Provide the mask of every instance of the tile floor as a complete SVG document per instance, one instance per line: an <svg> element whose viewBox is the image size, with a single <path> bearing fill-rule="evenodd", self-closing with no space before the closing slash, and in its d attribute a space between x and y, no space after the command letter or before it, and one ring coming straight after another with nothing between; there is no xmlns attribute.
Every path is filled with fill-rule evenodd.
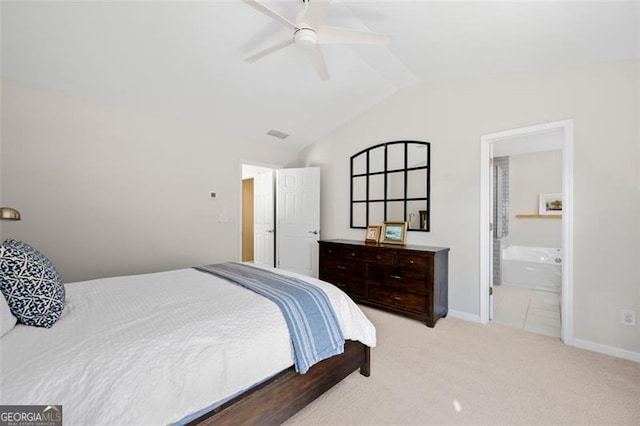
<svg viewBox="0 0 640 426"><path fill-rule="evenodd" d="M557 293L537 290L503 284L494 286L494 305L492 321L523 330L559 338L561 329L560 298Z"/></svg>

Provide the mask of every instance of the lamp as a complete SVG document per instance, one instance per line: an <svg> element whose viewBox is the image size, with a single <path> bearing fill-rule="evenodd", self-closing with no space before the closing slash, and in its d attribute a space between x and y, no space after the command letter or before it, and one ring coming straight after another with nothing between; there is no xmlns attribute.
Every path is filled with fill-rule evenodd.
<svg viewBox="0 0 640 426"><path fill-rule="evenodd" d="M7 207L0 207L0 219L3 220L20 220L21 216L19 211L13 208Z"/></svg>

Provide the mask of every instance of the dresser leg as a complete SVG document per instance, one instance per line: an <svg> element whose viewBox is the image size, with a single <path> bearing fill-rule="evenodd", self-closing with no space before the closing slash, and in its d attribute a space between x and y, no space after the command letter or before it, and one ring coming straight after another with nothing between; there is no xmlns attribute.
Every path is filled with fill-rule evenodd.
<svg viewBox="0 0 640 426"><path fill-rule="evenodd" d="M428 327L433 328L434 328L436 323L440 318L444 318L447 316L448 312L448 310L443 313L443 314L438 316L434 318L426 318L425 322Z"/></svg>

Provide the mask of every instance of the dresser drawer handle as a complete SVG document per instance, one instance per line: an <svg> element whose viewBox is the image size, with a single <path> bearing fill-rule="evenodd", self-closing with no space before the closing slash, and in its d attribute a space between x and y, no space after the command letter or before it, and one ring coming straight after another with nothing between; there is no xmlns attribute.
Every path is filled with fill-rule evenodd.
<svg viewBox="0 0 640 426"><path fill-rule="evenodd" d="M352 257L355 257L356 255L355 251L354 253L353 251L351 254Z"/></svg>
<svg viewBox="0 0 640 426"><path fill-rule="evenodd" d="M412 258L409 263L414 264L415 262Z"/></svg>
<svg viewBox="0 0 640 426"><path fill-rule="evenodd" d="M329 249L328 252L329 253L333 253L333 250Z"/></svg>
<svg viewBox="0 0 640 426"><path fill-rule="evenodd" d="M390 277L394 279L398 279L398 280L402 278L401 276L397 275L390 275Z"/></svg>
<svg viewBox="0 0 640 426"><path fill-rule="evenodd" d="M341 270L346 270L347 268L346 266L338 265L337 268Z"/></svg>
<svg viewBox="0 0 640 426"><path fill-rule="evenodd" d="M394 300L398 301L402 300L402 297L398 296L392 296L391 298Z"/></svg>
<svg viewBox="0 0 640 426"><path fill-rule="evenodd" d="M377 260L381 260L383 258L379 255L376 256Z"/></svg>

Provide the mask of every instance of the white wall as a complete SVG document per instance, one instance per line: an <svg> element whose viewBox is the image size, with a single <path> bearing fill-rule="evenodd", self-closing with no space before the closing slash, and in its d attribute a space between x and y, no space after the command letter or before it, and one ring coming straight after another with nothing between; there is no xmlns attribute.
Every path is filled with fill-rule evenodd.
<svg viewBox="0 0 640 426"><path fill-rule="evenodd" d="M541 218L516 218L518 214L538 214L538 194L543 193L562 193L562 151L548 151L534 153L514 155L509 155L509 205L510 211L508 245L539 247L562 247L562 223L561 219Z"/></svg>
<svg viewBox="0 0 640 426"><path fill-rule="evenodd" d="M407 243L450 246L449 293L449 309L479 316L479 168L480 136L498 131L571 118L575 118L574 207L575 270L574 275L574 334L576 338L640 353L640 328L620 325L619 314L621 308L640 310L639 229L640 225L638 85L640 71L638 61L587 66L548 72L514 74L430 82L408 88L382 102L304 151L301 156L307 166L322 166L322 237L363 239L363 232L349 228L349 157L366 147L390 140L409 139L431 141L432 182L431 187L432 229L431 233L409 232Z"/></svg>
<svg viewBox="0 0 640 426"><path fill-rule="evenodd" d="M215 130L215 117L211 117L213 129L198 129L162 118L72 95L2 79L2 203L20 209L22 221L2 224L2 236L20 239L32 244L51 258L66 282L116 275L166 270L222 261L239 259L241 159L270 164L297 165L297 152L270 145L251 143ZM219 216L226 206L229 223L220 223ZM215 202L207 197L212 189L219 194Z"/></svg>

